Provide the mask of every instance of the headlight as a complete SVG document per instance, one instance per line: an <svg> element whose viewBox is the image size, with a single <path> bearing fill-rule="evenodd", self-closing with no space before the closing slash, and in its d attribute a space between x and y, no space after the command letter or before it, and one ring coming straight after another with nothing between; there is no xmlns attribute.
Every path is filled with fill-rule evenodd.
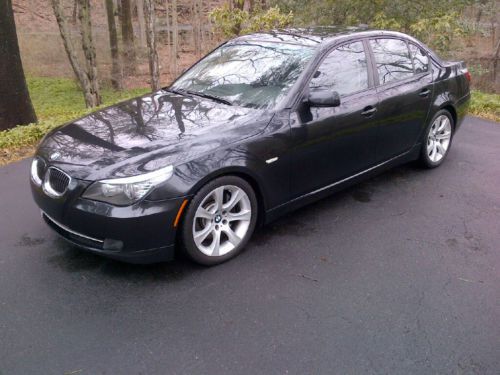
<svg viewBox="0 0 500 375"><path fill-rule="evenodd" d="M44 164L38 157L34 158L31 164L31 178L34 184L38 186L41 186L42 182L42 175L44 167Z"/></svg>
<svg viewBox="0 0 500 375"><path fill-rule="evenodd" d="M104 180L98 181L91 184L88 189L84 192L83 197L88 199L106 202L114 205L123 206L130 205L136 202L148 194L153 188L166 181L172 176L174 169L172 165L146 174L130 177Z"/></svg>

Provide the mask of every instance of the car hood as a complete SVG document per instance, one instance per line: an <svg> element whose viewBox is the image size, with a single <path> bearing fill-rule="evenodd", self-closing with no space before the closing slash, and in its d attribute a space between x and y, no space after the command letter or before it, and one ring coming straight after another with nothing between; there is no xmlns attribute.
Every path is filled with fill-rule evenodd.
<svg viewBox="0 0 500 375"><path fill-rule="evenodd" d="M263 130L272 118L269 112L253 109L226 105L207 99L191 96L183 96L162 90L155 93L132 99L93 113L61 127L48 134L39 146L38 153L52 165L58 166L76 178L92 180L114 177L124 177L147 172L168 165L177 165L199 156L256 134Z"/></svg>

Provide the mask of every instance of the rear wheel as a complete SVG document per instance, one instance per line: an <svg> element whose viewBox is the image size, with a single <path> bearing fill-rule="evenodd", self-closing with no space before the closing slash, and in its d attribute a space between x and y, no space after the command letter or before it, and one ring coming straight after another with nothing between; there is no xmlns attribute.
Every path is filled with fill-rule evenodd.
<svg viewBox="0 0 500 375"><path fill-rule="evenodd" d="M235 176L225 176L212 181L200 189L191 202L185 216L182 229L182 235L184 246L189 256L195 261L204 265L215 265L232 258L240 253L250 238L255 228L257 217L257 199L251 186L244 180Z"/></svg>
<svg viewBox="0 0 500 375"><path fill-rule="evenodd" d="M445 110L440 110L432 119L426 131L422 145L420 160L423 166L429 168L435 168L442 164L450 149L452 141L454 128L453 118L449 112Z"/></svg>

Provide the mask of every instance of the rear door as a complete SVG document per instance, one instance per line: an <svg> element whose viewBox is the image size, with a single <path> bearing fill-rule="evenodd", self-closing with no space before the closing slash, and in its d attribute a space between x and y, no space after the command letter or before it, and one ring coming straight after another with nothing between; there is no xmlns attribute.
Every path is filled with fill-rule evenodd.
<svg viewBox="0 0 500 375"><path fill-rule="evenodd" d="M378 108L380 119L376 156L378 162L384 161L410 150L417 141L426 123L433 92L432 76L428 57L424 50L412 43L402 39L386 37L382 38L370 39L370 44L373 61L379 104Z"/></svg>
<svg viewBox="0 0 500 375"><path fill-rule="evenodd" d="M305 91L305 95L312 90L338 92L340 96L340 107L313 107L304 105L291 115L291 133L293 146L291 175L292 194L299 196L341 180L367 168L374 163L377 133L376 122L378 117L377 108L377 96L370 70L364 41L353 41L340 46L329 52L317 68Z"/></svg>

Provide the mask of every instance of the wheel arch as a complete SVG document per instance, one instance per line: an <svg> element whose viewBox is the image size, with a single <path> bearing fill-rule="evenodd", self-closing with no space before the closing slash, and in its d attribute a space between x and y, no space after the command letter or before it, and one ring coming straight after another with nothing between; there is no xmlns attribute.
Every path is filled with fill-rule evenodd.
<svg viewBox="0 0 500 375"><path fill-rule="evenodd" d="M265 214L267 205L265 193L263 187L263 185L258 176L247 168L243 167L226 167L213 172L203 178L192 187L189 193L190 196L194 196L204 185L215 179L226 176L235 176L244 180L250 184L256 195L258 206L257 226L261 226L265 221Z"/></svg>
<svg viewBox="0 0 500 375"><path fill-rule="evenodd" d="M454 107L452 103L448 102L449 103L445 103L439 107L439 110L446 110L451 114L453 121L453 126L455 129L457 122L457 111L455 107Z"/></svg>

